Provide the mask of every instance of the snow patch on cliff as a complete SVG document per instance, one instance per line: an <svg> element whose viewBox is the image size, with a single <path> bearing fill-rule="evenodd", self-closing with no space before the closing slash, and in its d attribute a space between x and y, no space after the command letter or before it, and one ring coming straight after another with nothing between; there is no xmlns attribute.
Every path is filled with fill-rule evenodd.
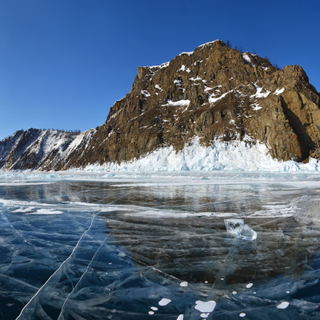
<svg viewBox="0 0 320 320"><path fill-rule="evenodd" d="M275 160L270 156L267 148L264 144L256 143L255 144L237 140L229 142L219 141L218 139L214 140L211 146L207 147L201 146L198 138L194 138L190 144L185 146L182 151L176 152L172 146L158 149L137 160L126 162L120 164L112 163L107 163L103 165L88 165L83 171L104 171L127 172L149 172L172 171L176 172L185 171L229 171L264 172L279 172L318 171L319 167L319 161L313 159L307 164L299 164L293 161L281 162Z"/></svg>

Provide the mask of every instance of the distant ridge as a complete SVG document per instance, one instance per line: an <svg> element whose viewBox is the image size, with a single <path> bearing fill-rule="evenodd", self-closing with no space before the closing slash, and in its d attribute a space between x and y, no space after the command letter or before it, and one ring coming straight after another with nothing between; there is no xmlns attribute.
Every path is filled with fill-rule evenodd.
<svg viewBox="0 0 320 320"><path fill-rule="evenodd" d="M90 142L95 130L95 128L82 133L74 132L68 132L60 130L41 130L32 128L27 131L21 130L6 138L0 142L0 168L4 170L23 170L27 169L48 170L59 168L59 170L63 170L70 160L78 154L79 150L85 150Z"/></svg>
<svg viewBox="0 0 320 320"><path fill-rule="evenodd" d="M181 151L196 138L203 147L213 147L213 141L227 142L242 141L249 147L258 143L264 145L273 159L286 161L292 159L299 162L308 160L310 156L317 158L320 145L320 96L301 67L294 65L278 70L268 60L255 54L243 53L228 47L223 41L217 40L200 46L192 52L182 53L170 61L158 66L139 67L137 75L129 93L113 105L105 123L98 128L78 134L30 129L7 138L0 143L0 167L4 169L23 169L62 170L96 164L117 163L132 161L165 147L171 147L176 151Z"/></svg>

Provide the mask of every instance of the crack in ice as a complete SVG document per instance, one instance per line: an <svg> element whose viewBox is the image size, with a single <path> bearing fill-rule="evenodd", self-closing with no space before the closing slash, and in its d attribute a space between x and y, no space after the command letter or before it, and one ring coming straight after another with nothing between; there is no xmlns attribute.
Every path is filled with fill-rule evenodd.
<svg viewBox="0 0 320 320"><path fill-rule="evenodd" d="M25 305L16 319L17 320L22 320L22 318L26 309L27 310L28 306L34 301L50 281L63 267L73 256L80 244L82 240L85 236L91 229L93 225L95 218L101 213L101 209L95 214L94 214L91 220L89 227L83 232L81 236L77 242L70 255L61 263L59 267L47 280L31 298L26 305ZM62 316L63 309L69 297L77 286L87 271L97 253L100 249L102 245L108 237L107 235L104 240L96 251L92 259L89 263L86 269L80 278L75 286L72 290L68 295L63 304L60 311L59 317L57 320L62 319L60 316ZM124 197L128 196L129 192L124 195L107 204L109 205L112 204ZM105 199L105 198L100 201L100 203Z"/></svg>

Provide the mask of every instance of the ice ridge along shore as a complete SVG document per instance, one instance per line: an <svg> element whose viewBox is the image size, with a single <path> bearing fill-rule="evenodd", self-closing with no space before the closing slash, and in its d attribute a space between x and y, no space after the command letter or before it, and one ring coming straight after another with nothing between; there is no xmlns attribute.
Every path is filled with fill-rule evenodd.
<svg viewBox="0 0 320 320"><path fill-rule="evenodd" d="M315 159L310 159L309 163L304 164L293 161L279 161L272 158L269 153L267 148L264 144L258 143L254 144L236 140L229 142L214 141L212 146L207 147L201 146L198 138L194 138L192 142L184 147L182 151L175 151L172 146L159 149L150 153L140 159L119 163L106 163L101 165L97 164L89 165L81 169L72 169L68 171L88 171L127 172L151 172L168 171L172 172L187 171L229 171L270 172L317 172L319 169L319 161Z"/></svg>

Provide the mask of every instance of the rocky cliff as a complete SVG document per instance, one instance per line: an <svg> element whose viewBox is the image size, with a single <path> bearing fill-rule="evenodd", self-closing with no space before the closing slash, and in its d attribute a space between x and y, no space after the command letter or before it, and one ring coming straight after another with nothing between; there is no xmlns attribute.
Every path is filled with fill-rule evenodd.
<svg viewBox="0 0 320 320"><path fill-rule="evenodd" d="M192 52L182 53L169 62L158 66L140 67L130 92L112 107L105 123L89 134L67 138L83 141L71 150L72 141L67 143L61 148L69 151L52 151L46 160L32 161L37 158L28 156L21 161L6 160L3 166L13 168L23 167L61 170L95 163L118 162L136 159L154 150L172 145L176 151L180 150L196 136L200 138L200 143L205 146L210 146L215 138L222 141L241 140L253 144L259 141L267 146L272 157L279 160L289 160L304 161L311 155L317 157L320 144L320 95L310 83L306 74L301 67L294 65L278 70L271 65L269 61L254 54L240 52L227 46L222 41L218 40L200 46ZM16 159L12 156L6 159Z"/></svg>

